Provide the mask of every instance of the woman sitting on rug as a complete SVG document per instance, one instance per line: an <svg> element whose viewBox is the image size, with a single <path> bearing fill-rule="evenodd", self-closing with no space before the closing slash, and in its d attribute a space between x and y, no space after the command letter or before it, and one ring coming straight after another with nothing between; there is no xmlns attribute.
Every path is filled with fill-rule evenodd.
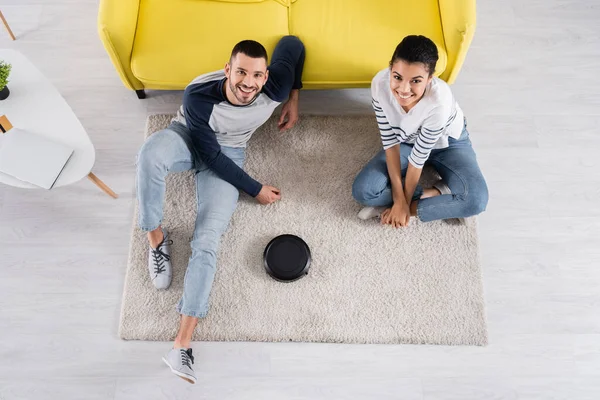
<svg viewBox="0 0 600 400"><path fill-rule="evenodd" d="M355 179L352 190L354 199L365 206L357 215L362 219L381 217L381 223L399 227L408 225L410 216L417 216L424 222L442 219L463 218L478 214L485 210L488 200L487 186L476 159L466 127L466 120L447 83L433 75L438 57L437 48L431 40L423 36L407 36L396 48L389 67L379 72L371 82L372 102L380 132L383 148L363 169ZM442 178L432 188L424 189L418 184L424 165L432 165Z"/></svg>

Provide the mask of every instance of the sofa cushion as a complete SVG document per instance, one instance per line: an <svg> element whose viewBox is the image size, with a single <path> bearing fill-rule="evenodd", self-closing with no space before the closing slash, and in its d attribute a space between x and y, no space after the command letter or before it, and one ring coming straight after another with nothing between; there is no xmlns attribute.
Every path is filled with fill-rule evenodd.
<svg viewBox="0 0 600 400"><path fill-rule="evenodd" d="M227 0L140 0L138 21L131 61L132 72L148 89L181 89L197 76L204 73L222 69L229 58L232 49L238 41L248 39L256 40L264 45L270 56L280 38L288 34L288 15L287 0L238 0L234 2Z"/></svg>
<svg viewBox="0 0 600 400"><path fill-rule="evenodd" d="M304 42L306 49L306 58L303 79L306 88L349 87L363 86L368 87L375 74L388 65L395 48L404 36L415 34L425 35L435 42L439 51L439 59L436 69L436 76L445 70L447 60L440 20L438 0L291 0L290 34L296 35Z"/></svg>

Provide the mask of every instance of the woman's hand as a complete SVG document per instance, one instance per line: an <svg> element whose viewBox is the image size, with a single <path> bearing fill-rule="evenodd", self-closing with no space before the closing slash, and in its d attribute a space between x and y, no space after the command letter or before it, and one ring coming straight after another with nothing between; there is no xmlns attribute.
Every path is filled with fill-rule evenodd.
<svg viewBox="0 0 600 400"><path fill-rule="evenodd" d="M381 215L381 223L391 225L395 228L403 227L409 225L410 215L410 210L408 204L405 202L399 203L397 202L390 208L384 211Z"/></svg>

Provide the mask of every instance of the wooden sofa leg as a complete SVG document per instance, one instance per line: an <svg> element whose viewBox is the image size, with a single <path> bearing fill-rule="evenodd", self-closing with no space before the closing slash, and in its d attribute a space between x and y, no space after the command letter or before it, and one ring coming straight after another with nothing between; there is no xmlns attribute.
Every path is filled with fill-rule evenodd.
<svg viewBox="0 0 600 400"><path fill-rule="evenodd" d="M143 89L141 90L136 90L136 92L138 99L144 99L146 98L146 94L144 90Z"/></svg>

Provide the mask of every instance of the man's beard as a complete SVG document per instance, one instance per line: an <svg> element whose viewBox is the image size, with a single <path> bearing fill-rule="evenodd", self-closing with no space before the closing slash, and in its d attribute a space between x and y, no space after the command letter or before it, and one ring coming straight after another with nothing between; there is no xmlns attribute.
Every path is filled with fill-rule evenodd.
<svg viewBox="0 0 600 400"><path fill-rule="evenodd" d="M238 87L233 85L231 81L229 81L230 89L236 98L239 102L245 105L252 103L256 98L259 94L259 91L257 87L251 89L255 90L255 94L250 100L246 101L242 99L239 98L237 94L242 91Z"/></svg>

